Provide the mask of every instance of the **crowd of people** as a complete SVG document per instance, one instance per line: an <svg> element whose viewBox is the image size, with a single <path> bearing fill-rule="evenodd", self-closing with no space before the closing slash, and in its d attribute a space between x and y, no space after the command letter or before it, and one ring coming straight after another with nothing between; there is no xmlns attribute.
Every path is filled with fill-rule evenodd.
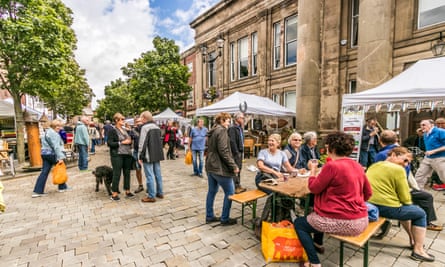
<svg viewBox="0 0 445 267"><path fill-rule="evenodd" d="M312 211L308 216L297 218L294 222L295 229L301 242L307 253L310 266L322 266L317 253L324 253L323 234L352 235L360 234L368 226L368 205L374 205L383 218L399 220L409 237L412 259L431 262L435 260L434 256L426 252L424 245L426 230L441 231L443 226L432 223L437 220L432 195L423 188L435 171L438 181L445 180L445 130L438 127L441 122L445 127L445 119L440 118L435 122L427 119L422 121L416 135L404 141L402 145L415 146L424 151L425 157L414 175L410 167L413 155L407 148L399 145L397 135L394 131L377 129L375 119L368 119L362 133L359 162L349 158L355 146L355 140L351 135L341 132L327 134L322 150L317 147L318 135L312 131L301 134L293 132L288 137L286 146L282 148L280 134L269 134L266 148L260 150L256 160L258 171L254 183L262 190L259 185L264 179L272 177L279 180L285 180L285 173L309 173L308 186L313 197L311 201ZM140 200L145 203L153 202L164 197L160 162L165 159L176 160L177 149L182 145L191 150L193 161L191 175L202 178L205 170L208 183L208 190L205 203L206 223L220 222L222 226L237 224L236 219L230 217L231 204L230 195L243 193L247 189L242 187L240 174L244 157L244 113L238 112L232 116L224 112L217 115L211 130L206 127L203 119L197 119L195 125L182 132L176 122L170 121L165 125L159 126L149 111L145 111L135 118L133 126L126 125L124 116L117 112L113 117L113 125L107 120L101 128L83 115L77 123L73 141L79 154L78 167L80 172L88 171L88 153L95 154L95 145L108 144L113 171L111 200L120 201L119 183L122 175L125 198L134 198L136 194L144 191L142 169L145 175L147 196ZM66 159L63 152L66 135L61 121L55 120L49 123L42 138L42 151L43 167L34 188L32 197L43 196L48 173L56 163ZM221 217L214 213L214 202L220 186L224 193ZM138 186L134 192L130 191L130 171L133 167L136 171ZM72 189L66 183L57 186L60 193ZM391 224L388 220L381 231L386 233ZM164 146L168 150L164 156Z"/></svg>

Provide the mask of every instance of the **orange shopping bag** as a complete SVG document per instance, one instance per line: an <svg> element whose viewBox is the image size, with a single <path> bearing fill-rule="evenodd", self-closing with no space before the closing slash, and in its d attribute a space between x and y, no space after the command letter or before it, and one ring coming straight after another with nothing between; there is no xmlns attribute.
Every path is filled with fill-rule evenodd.
<svg viewBox="0 0 445 267"><path fill-rule="evenodd" d="M185 160L185 164L190 165L193 163L192 154L191 150L189 149L186 154L185 157L184 162Z"/></svg>
<svg viewBox="0 0 445 267"><path fill-rule="evenodd" d="M52 176L53 184L57 185L59 184L63 184L67 182L68 178L66 167L65 163L62 161L63 162L58 162L53 169L52 174Z"/></svg>
<svg viewBox="0 0 445 267"><path fill-rule="evenodd" d="M262 221L261 245L264 258L266 263L273 262L305 262L309 260L296 234L293 224L290 221L284 220L278 223L270 223L266 221Z"/></svg>

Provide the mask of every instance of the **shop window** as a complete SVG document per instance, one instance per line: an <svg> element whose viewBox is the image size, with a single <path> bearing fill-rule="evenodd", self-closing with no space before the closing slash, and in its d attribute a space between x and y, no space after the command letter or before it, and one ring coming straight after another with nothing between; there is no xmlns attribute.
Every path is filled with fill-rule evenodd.
<svg viewBox="0 0 445 267"><path fill-rule="evenodd" d="M290 17L286 19L285 24L285 62L286 66L296 64L297 60L297 32L298 28L297 21L297 16L295 15Z"/></svg>
<svg viewBox="0 0 445 267"><path fill-rule="evenodd" d="M294 91L289 91L284 94L284 106L289 109L295 111L296 109L296 92Z"/></svg>
<svg viewBox="0 0 445 267"><path fill-rule="evenodd" d="M442 23L445 23L445 2L442 0L418 0L418 29Z"/></svg>

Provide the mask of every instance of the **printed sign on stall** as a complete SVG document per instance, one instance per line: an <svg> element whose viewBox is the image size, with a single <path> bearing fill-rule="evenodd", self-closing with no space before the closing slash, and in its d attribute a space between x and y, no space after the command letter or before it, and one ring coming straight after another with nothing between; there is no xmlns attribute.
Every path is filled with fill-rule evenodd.
<svg viewBox="0 0 445 267"><path fill-rule="evenodd" d="M361 137L362 129L364 122L364 110L360 108L355 109L344 109L342 116L342 123L341 128L344 132L352 135L355 141L355 145L352 154L349 156L357 161L358 161L359 157L361 141Z"/></svg>

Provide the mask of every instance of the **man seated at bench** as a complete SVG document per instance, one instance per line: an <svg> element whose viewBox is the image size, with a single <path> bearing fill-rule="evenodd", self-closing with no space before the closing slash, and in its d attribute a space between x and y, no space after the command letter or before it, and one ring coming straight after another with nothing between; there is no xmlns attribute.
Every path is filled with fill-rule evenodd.
<svg viewBox="0 0 445 267"><path fill-rule="evenodd" d="M373 191L373 195L368 201L377 206L379 210L380 216L391 219L399 220L409 236L410 242L410 246L413 250L410 257L415 260L433 262L436 258L432 255L427 253L423 248L427 223L425 211L417 205L413 205L411 197L404 167L409 163L409 152L407 148L403 147L395 147L388 152L386 160L375 163L368 168L367 175Z"/></svg>
<svg viewBox="0 0 445 267"><path fill-rule="evenodd" d="M323 233L327 233L345 236L356 236L363 232L368 226L368 212L365 202L370 198L372 191L362 166L354 160L348 157L352 153L355 143L353 136L342 132L328 134L325 142L327 149L328 155L332 160L326 163L319 174L315 177L318 164L308 163L311 172L308 183L309 189L314 195L314 211L306 217L299 217L294 222L296 232L308 256L309 262L304 264L307 266L322 266L316 252L323 253ZM310 236L314 233L314 239Z"/></svg>

